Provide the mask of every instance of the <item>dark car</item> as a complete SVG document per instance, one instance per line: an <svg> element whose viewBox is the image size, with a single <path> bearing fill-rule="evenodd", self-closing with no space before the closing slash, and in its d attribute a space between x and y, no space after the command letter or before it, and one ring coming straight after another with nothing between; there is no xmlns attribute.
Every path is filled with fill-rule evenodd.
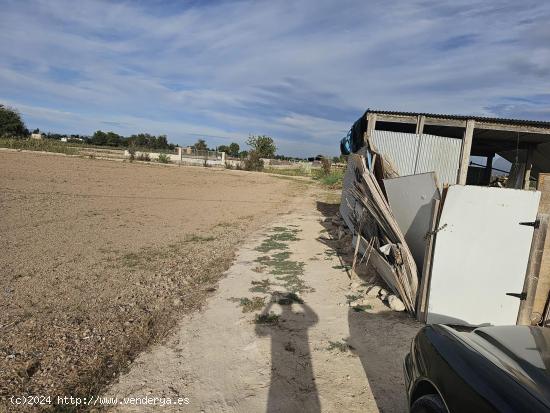
<svg viewBox="0 0 550 413"><path fill-rule="evenodd" d="M546 328L525 326L499 326L477 328L472 331L464 331L445 325L429 325L421 329L411 344L411 352L405 357L404 370L409 409L412 413L471 412L550 412L550 329Z"/></svg>

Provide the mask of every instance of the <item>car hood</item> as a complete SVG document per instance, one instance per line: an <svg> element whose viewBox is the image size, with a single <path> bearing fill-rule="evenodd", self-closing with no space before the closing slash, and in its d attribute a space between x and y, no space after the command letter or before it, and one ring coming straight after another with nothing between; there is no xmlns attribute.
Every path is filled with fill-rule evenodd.
<svg viewBox="0 0 550 413"><path fill-rule="evenodd" d="M493 326L478 328L469 333L458 333L458 335L495 364L495 365L509 374L532 394L546 405L550 407L550 329L546 328L526 326Z"/></svg>

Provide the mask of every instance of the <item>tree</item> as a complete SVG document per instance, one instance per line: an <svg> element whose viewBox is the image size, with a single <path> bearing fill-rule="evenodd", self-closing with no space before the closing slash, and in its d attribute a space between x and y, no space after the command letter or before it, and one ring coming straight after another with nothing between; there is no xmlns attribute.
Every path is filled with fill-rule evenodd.
<svg viewBox="0 0 550 413"><path fill-rule="evenodd" d="M252 171L259 171L263 170L264 166L264 163L260 156L258 152L254 150L250 152L249 156L244 160L244 166L245 170Z"/></svg>
<svg viewBox="0 0 550 413"><path fill-rule="evenodd" d="M17 110L0 104L0 136L13 136L20 137L24 136L28 134L28 132L23 121L22 120L20 115Z"/></svg>
<svg viewBox="0 0 550 413"><path fill-rule="evenodd" d="M234 142L230 144L227 151L229 156L234 157L238 157L239 153L240 147L237 143Z"/></svg>
<svg viewBox="0 0 550 413"><path fill-rule="evenodd" d="M105 144L109 146L117 147L117 146L121 145L122 141L124 138L121 136L113 132L108 132L106 135L106 140Z"/></svg>
<svg viewBox="0 0 550 413"><path fill-rule="evenodd" d="M246 143L251 147L253 151L257 153L260 158L273 158L275 154L276 149L276 145L271 137L265 135L261 135L257 136L252 135L248 139Z"/></svg>
<svg viewBox="0 0 550 413"><path fill-rule="evenodd" d="M204 139L199 139L192 147L196 150L204 151L208 150L207 144L206 143Z"/></svg>
<svg viewBox="0 0 550 413"><path fill-rule="evenodd" d="M217 147L217 151L222 152L224 152L229 155L229 147L225 145L221 145Z"/></svg>
<svg viewBox="0 0 550 413"><path fill-rule="evenodd" d="M104 131L98 130L93 135L91 139L91 143L94 145L100 145L98 146L105 145L107 142L107 135Z"/></svg>
<svg viewBox="0 0 550 413"><path fill-rule="evenodd" d="M168 140L166 135L159 135L157 138L157 147L160 149L167 149L169 146Z"/></svg>

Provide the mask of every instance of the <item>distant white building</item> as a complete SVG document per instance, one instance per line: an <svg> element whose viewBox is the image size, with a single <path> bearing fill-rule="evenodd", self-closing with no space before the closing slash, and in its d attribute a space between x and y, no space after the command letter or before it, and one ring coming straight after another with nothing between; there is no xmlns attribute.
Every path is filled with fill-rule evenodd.
<svg viewBox="0 0 550 413"><path fill-rule="evenodd" d="M32 133L31 135L31 139L41 140L43 138L41 133Z"/></svg>

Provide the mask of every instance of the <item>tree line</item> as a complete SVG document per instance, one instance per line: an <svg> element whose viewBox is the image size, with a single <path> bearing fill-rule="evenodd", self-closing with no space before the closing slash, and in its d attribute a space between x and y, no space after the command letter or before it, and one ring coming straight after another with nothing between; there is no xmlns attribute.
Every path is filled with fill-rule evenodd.
<svg viewBox="0 0 550 413"><path fill-rule="evenodd" d="M174 149L177 145L169 143L166 135L162 135L156 136L145 133L136 134L126 137L113 132L104 132L98 129L89 139L89 143L95 145L101 146L122 147L136 147L154 149Z"/></svg>
<svg viewBox="0 0 550 413"><path fill-rule="evenodd" d="M131 147L155 149L175 149L177 145L169 143L166 135L153 135L146 133L136 134L126 137L111 131L107 132L98 130L91 136L69 134L49 133L43 134L44 138L58 140L65 139L69 141L84 142L99 146L122 147ZM252 169L260 169L263 165L261 158L285 158L275 155L277 149L273 139L265 135L252 136L245 142L251 149L241 151L238 143L233 142L228 145L221 145L214 149L221 152L225 152L232 157L246 158ZM0 104L0 137L28 138L30 134L17 110ZM197 150L209 150L207 143L204 139L199 139L192 147ZM35 129L32 133L40 133L39 129Z"/></svg>

